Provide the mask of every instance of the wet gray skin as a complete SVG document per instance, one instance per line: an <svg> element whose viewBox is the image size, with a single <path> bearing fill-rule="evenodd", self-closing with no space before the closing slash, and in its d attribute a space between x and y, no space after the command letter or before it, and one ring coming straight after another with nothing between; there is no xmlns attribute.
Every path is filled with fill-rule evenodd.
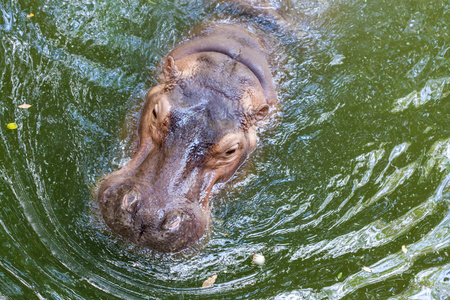
<svg viewBox="0 0 450 300"><path fill-rule="evenodd" d="M263 119L276 100L275 90L263 49L257 39L246 30L234 25L222 25L210 33L186 43L168 54L164 68L165 82L149 90L142 109L138 129L140 145L136 154L127 165L106 177L100 185L98 193L98 204L106 224L115 232L137 244L159 251L178 251L193 244L203 236L211 224L209 205L210 192L215 183L226 182L256 146L255 126L259 120Z"/></svg>

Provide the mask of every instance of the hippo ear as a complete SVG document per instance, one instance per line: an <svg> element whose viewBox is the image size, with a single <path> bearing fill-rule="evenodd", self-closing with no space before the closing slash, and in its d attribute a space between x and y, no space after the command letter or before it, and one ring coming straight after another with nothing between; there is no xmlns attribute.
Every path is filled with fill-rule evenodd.
<svg viewBox="0 0 450 300"><path fill-rule="evenodd" d="M181 74L175 64L174 60L172 56L168 56L165 63L164 70L164 77L166 82L175 82L176 80L180 75Z"/></svg>
<svg viewBox="0 0 450 300"><path fill-rule="evenodd" d="M254 119L257 121L259 121L265 118L268 113L269 109L269 105L265 104L257 108L254 114Z"/></svg>

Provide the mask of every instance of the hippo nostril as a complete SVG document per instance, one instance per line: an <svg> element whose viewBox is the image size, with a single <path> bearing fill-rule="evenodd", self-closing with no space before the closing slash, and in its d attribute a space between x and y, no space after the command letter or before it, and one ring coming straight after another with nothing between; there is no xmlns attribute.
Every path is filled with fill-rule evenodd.
<svg viewBox="0 0 450 300"><path fill-rule="evenodd" d="M166 215L162 225L161 226L162 229L165 230L172 230L176 228L180 225L182 218L182 214L177 210L173 210Z"/></svg>
<svg viewBox="0 0 450 300"><path fill-rule="evenodd" d="M132 190L128 192L123 196L122 205L122 209L127 211L130 213L134 213L134 212L140 201L140 196L138 192L134 190Z"/></svg>

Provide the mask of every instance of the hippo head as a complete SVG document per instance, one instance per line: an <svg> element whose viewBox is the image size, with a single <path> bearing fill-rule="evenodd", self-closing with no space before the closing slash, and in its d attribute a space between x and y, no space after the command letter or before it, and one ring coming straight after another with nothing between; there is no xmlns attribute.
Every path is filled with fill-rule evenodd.
<svg viewBox="0 0 450 300"><path fill-rule="evenodd" d="M98 191L98 204L106 224L115 232L137 244L159 251L178 251L191 245L202 237L209 227L211 220L209 209L209 198L212 187L217 183L222 183L228 180L256 146L255 124L267 114L269 108L262 88L257 77L245 65L219 53L197 53L175 61L169 56L166 61L164 71L165 82L149 90L145 98L145 103L141 112L138 130L140 145L135 155L127 165L111 174L102 181Z"/></svg>

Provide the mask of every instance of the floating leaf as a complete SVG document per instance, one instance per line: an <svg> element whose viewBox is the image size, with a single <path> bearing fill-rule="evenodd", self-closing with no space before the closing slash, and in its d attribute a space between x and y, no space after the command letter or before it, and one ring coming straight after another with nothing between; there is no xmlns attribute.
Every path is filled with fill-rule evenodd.
<svg viewBox="0 0 450 300"><path fill-rule="evenodd" d="M13 130L13 129L17 129L17 127L18 127L16 123L9 123L8 125L7 123L7 128Z"/></svg>
<svg viewBox="0 0 450 300"><path fill-rule="evenodd" d="M369 268L364 266L362 269L367 272L370 273L373 271Z"/></svg>
<svg viewBox="0 0 450 300"><path fill-rule="evenodd" d="M27 18L30 18L34 16L34 15L35 14L31 13L27 15Z"/></svg>
<svg viewBox="0 0 450 300"><path fill-rule="evenodd" d="M265 257L263 255L257 254L255 254L257 253L253 254L253 261L254 263L259 265L263 265L265 261Z"/></svg>
<svg viewBox="0 0 450 300"><path fill-rule="evenodd" d="M202 285L202 288L212 286L215 282L217 278L217 275L214 275L204 281Z"/></svg>
<svg viewBox="0 0 450 300"><path fill-rule="evenodd" d="M405 245L402 245L402 250L406 255L408 251Z"/></svg>
<svg viewBox="0 0 450 300"><path fill-rule="evenodd" d="M19 105L18 107L23 109L27 109L31 107L33 105L27 104L21 104L23 105Z"/></svg>
<svg viewBox="0 0 450 300"><path fill-rule="evenodd" d="M343 275L343 274L344 273L340 272L337 277L339 279L341 279Z"/></svg>

